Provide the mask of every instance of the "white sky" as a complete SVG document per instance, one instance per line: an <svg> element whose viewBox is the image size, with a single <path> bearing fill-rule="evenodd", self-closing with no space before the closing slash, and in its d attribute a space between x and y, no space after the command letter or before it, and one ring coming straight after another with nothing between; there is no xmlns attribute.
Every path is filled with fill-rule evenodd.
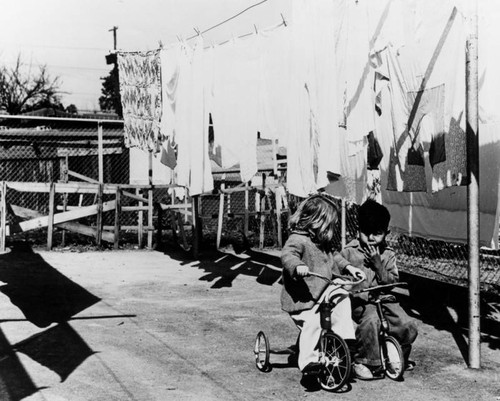
<svg viewBox="0 0 500 401"><path fill-rule="evenodd" d="M165 46L177 40L177 36L187 38L195 34L195 28L203 31L263 0L0 0L0 64L12 65L20 53L24 62L33 65L46 64L51 76L60 76L62 82L61 90L67 92L61 97L64 105L75 104L79 110L90 110L99 109L98 102L102 86L101 77L108 75L111 66L106 65L105 57L113 48L113 33L108 30L117 25L117 49L124 51L151 50L158 48L160 39ZM204 37L207 43L216 43L254 31L254 24L259 28L266 28L282 22L281 14L287 18L289 0L268 0L228 22L206 33Z"/></svg>

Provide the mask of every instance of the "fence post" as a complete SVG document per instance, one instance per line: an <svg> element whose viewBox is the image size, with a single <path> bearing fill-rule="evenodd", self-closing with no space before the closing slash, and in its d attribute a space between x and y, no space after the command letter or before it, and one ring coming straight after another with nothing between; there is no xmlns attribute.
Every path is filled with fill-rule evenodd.
<svg viewBox="0 0 500 401"><path fill-rule="evenodd" d="M150 186L148 190L148 222L147 241L147 245L148 249L152 249L153 239L153 229L152 231L153 223L153 211L154 213L153 204L153 153L150 149L148 160L148 177Z"/></svg>
<svg viewBox="0 0 500 401"><path fill-rule="evenodd" d="M65 157L60 159L60 178L61 182L67 183L68 181L69 159L67 154ZM67 211L68 201L68 194L63 192L62 197L63 204L62 207L62 211L65 212ZM66 232L65 230L62 230L61 237L61 246L63 247L65 246Z"/></svg>
<svg viewBox="0 0 500 401"><path fill-rule="evenodd" d="M344 249L346 245L346 202L345 198L341 198L341 248Z"/></svg>
<svg viewBox="0 0 500 401"><path fill-rule="evenodd" d="M221 238L222 234L223 216L224 212L224 198L225 196L223 190L224 192L225 186L225 174L223 174L222 177L220 191L218 222L217 230L216 249L219 249L220 247Z"/></svg>
<svg viewBox="0 0 500 401"><path fill-rule="evenodd" d="M103 154L103 130L102 123L98 121L98 179L99 183L103 183L104 179L104 174L103 169L104 171Z"/></svg>
<svg viewBox="0 0 500 401"><path fill-rule="evenodd" d="M249 224L249 183L245 181L245 190L244 195L245 193L244 200L245 203L244 208L245 206L244 213L244 234L245 238L248 238Z"/></svg>
<svg viewBox="0 0 500 401"><path fill-rule="evenodd" d="M97 206L96 237L96 242L98 246L101 246L102 240L103 218L103 184L99 182L97 189Z"/></svg>
<svg viewBox="0 0 500 401"><path fill-rule="evenodd" d="M137 233L138 231L138 247L142 249L143 239L143 209L142 211L143 202L139 200L139 205L140 209L138 212ZM138 196L142 196L141 191L140 193L140 188L136 188L136 195Z"/></svg>
<svg viewBox="0 0 500 401"><path fill-rule="evenodd" d="M192 232L193 238L193 256L196 260L198 258L199 250L201 239L201 232L202 228L201 226L201 222L199 218L199 195L192 196L192 222L193 234Z"/></svg>
<svg viewBox="0 0 500 401"><path fill-rule="evenodd" d="M7 196L7 186L5 181L1 181L1 188L0 211L0 231L1 229L0 237L0 253L6 253L6 228L7 230L6 224L7 218L6 220L7 204L6 200Z"/></svg>
<svg viewBox="0 0 500 401"><path fill-rule="evenodd" d="M114 249L119 249L119 242L120 228L121 206L121 190L119 186L118 185L116 190L115 211L115 216L114 237Z"/></svg>
<svg viewBox="0 0 500 401"><path fill-rule="evenodd" d="M281 191L280 187L276 187L275 194L276 211L277 225L277 237L278 247L282 249L282 223L281 219L282 211L281 206L282 198Z"/></svg>
<svg viewBox="0 0 500 401"><path fill-rule="evenodd" d="M52 250L53 244L54 219L55 199L55 183L51 181L49 191L49 212L48 216L47 239L47 249L48 251Z"/></svg>
<svg viewBox="0 0 500 401"><path fill-rule="evenodd" d="M263 249L264 245L265 227L265 211L266 197L265 193L266 187L266 174L262 172L262 195L260 199L260 223L259 244L259 249Z"/></svg>
<svg viewBox="0 0 500 401"><path fill-rule="evenodd" d="M156 250L161 249L162 244L163 218L164 213L160 203L159 202L155 204L155 207L157 211L157 226L156 245Z"/></svg>

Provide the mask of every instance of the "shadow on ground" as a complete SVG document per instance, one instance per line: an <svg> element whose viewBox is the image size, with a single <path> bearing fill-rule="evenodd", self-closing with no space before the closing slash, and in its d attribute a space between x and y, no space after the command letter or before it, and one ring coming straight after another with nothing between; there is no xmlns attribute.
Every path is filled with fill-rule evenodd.
<svg viewBox="0 0 500 401"><path fill-rule="evenodd" d="M38 254L34 252L26 243L20 242L12 245L10 252L0 256L0 281L5 283L0 287L0 291L10 298L11 302L21 310L27 320L39 327L46 327L53 323L64 322L76 314L100 301L100 299L66 277L51 266Z"/></svg>
<svg viewBox="0 0 500 401"><path fill-rule="evenodd" d="M440 330L446 330L452 334L464 360L468 361L468 292L466 288L401 272L401 280L409 283L409 297L400 297L400 302L409 315ZM198 262L194 266L207 273L200 279L213 283L212 288L231 287L234 280L241 275L256 277L256 281L264 285L272 285L276 283L281 283L281 265L280 258L263 251L257 251L245 246L236 246L232 245L223 251L205 251L198 260L194 260L190 254L179 249L163 250L166 254L184 264ZM491 294L481 293L481 322L482 342L494 350L500 349L500 321L498 317L500 313L500 297Z"/></svg>
<svg viewBox="0 0 500 401"><path fill-rule="evenodd" d="M241 248L231 246L222 251L210 250L205 250L201 254L198 259L194 259L190 253L174 247L169 249L163 248L162 251L170 257L179 261L181 265L185 265L195 262L194 266L207 273L199 279L213 283L212 288L218 288L231 287L233 282L238 276L243 275L255 277L257 282L270 286L280 281L281 277L281 265L279 257L245 247Z"/></svg>
<svg viewBox="0 0 500 401"><path fill-rule="evenodd" d="M33 360L58 374L62 382L87 358L94 353L78 334L67 322L73 316L101 300L57 271L26 244L20 243L11 244L11 251L0 256L0 279L4 284L0 287L0 291L7 296L13 304L20 309L28 321L41 328L45 328L57 322L57 324L14 345L10 344L0 329L0 400L15 401L24 399L40 390L35 385L15 352L21 352ZM23 321L23 319L8 319L4 316L0 322L8 322Z"/></svg>
<svg viewBox="0 0 500 401"><path fill-rule="evenodd" d="M409 282L409 297L401 300L402 305L410 315L440 330L446 330L452 334L464 360L468 361L468 350L469 300L467 288L405 273L401 273L401 280ZM500 300L496 295L482 293L480 302L482 343L486 344L493 350L500 349L500 321L494 316L498 311Z"/></svg>

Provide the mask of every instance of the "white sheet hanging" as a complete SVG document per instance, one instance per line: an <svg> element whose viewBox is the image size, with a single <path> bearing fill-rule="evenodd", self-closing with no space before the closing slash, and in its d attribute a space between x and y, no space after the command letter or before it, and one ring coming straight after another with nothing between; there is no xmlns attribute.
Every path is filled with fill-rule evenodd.
<svg viewBox="0 0 500 401"><path fill-rule="evenodd" d="M257 173L257 159L256 150L258 125L256 119L259 108L258 104L261 75L258 43L253 36L244 40L238 39L214 48L213 110L212 114L215 140L215 144L221 146L222 167L229 168L239 163L241 177L242 181L249 181Z"/></svg>
<svg viewBox="0 0 500 401"><path fill-rule="evenodd" d="M164 96L168 96L164 106L168 111L162 126L173 136L177 149L176 184L187 187L191 196L211 191L213 187L213 180L209 158L208 133L208 112L205 107L205 69L210 67L205 64L206 60L204 56L203 38L199 35L191 44L181 43L179 47L163 52L163 58L167 58L171 53L172 59L166 60L170 73L165 75L168 79L162 80ZM175 66L175 57L178 57L178 62Z"/></svg>
<svg viewBox="0 0 500 401"><path fill-rule="evenodd" d="M337 123L335 57L333 50L335 45L334 27L335 3L330 1L318 1L312 2L301 0L292 3L292 22L289 29L293 47L290 54L291 74L290 88L289 135L287 141L287 183L289 192L295 195L304 197L320 188L328 186L327 171L336 172L340 170L340 155L338 143L338 130Z"/></svg>

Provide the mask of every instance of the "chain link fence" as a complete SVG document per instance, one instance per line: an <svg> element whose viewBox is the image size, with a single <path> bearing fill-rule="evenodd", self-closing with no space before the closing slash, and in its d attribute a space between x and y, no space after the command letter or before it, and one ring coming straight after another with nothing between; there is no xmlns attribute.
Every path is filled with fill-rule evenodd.
<svg viewBox="0 0 500 401"><path fill-rule="evenodd" d="M467 286L468 280L468 249L467 244L460 244L409 236L402 233L391 232L387 238L387 243L397 252L398 266L400 271L444 282L451 283L462 286ZM482 248L480 254L481 278L481 287L484 291L496 293L500 292L500 251ZM346 236L347 243L358 236L358 223L357 216L359 205L352 203L347 203L345 208Z"/></svg>
<svg viewBox="0 0 500 401"><path fill-rule="evenodd" d="M0 116L0 181L27 183L62 183L70 181L99 183L100 178L103 183L127 184L129 180L129 150L124 145L122 120L97 120L97 116L93 118L69 118L55 117L51 118L28 115L24 116ZM17 223L13 209L25 217L32 217L49 214L49 193L41 191L37 192L34 187L20 185L21 190L9 189L6 200L10 209L6 219L11 227ZM96 194L88 193L56 194L55 202L60 208L64 205L66 209L96 205ZM45 237L46 228L17 234L14 238L21 237L29 240L35 244ZM113 223L112 213L103 213L104 225ZM101 136L102 168L99 170L99 140ZM111 200L111 195L103 194L103 202ZM63 232L56 230L56 236Z"/></svg>
<svg viewBox="0 0 500 401"><path fill-rule="evenodd" d="M263 248L278 248L282 245L288 221L288 210L286 202L281 204L278 212L277 202L282 200L280 193L276 194L277 188L284 188L267 172L259 172L254 178L254 185L249 185L245 188L242 184L238 173L220 174L214 174L214 194L204 194L201 198L200 214L203 224L203 241L210 246L217 245L217 239L219 247L233 246L237 250L254 247ZM263 175L268 177L263 180L267 183L262 186ZM278 223L278 213L281 217Z"/></svg>
<svg viewBox="0 0 500 401"><path fill-rule="evenodd" d="M0 116L0 181L32 183L45 183L74 181L117 184L128 184L130 177L129 149L124 146L123 122L119 120L75 119ZM231 245L237 250L255 247L279 249L288 236L288 218L302 199L284 193L284 188L271 171L261 172L245 192L238 173L214 174L215 192L200 196L199 208L204 248ZM466 245L425 239L392 232L388 237L388 243L397 251L400 270L430 278L462 285L467 285L468 263L468 250ZM147 214L137 211L124 214L122 220L122 238L124 242L141 242L141 235L132 226L140 226L150 230L159 228L175 236L181 221L185 224L185 241L192 242L189 213L185 209L182 219L175 221L172 213L163 213L155 209L154 226L149 228ZM7 204L27 216L46 215L49 211L49 195L45 192L12 190L7 193ZM500 252L482 248L480 256L482 288L497 291L500 286ZM337 249L358 235L357 214L358 204L344 203L337 198L337 207L344 212L344 227L339 223L335 238ZM88 193L57 194L56 204L67 209L96 205L96 194ZM170 190L156 187L153 194L154 205L176 203ZM17 234L33 242L46 237L46 228ZM114 225L114 212L103 212L103 225L108 228ZM133 210L138 201L123 196L121 208ZM98 167L99 137L102 137L102 168ZM13 227L16 223L11 209L7 215L7 222ZM96 224L94 216L82 219L89 227ZM58 240L64 245L64 230L57 230ZM147 190L136 189L137 197L147 197ZM79 236L76 240L92 243L93 238ZM111 200L114 194L103 194L103 202ZM278 188L282 188L284 196L277 196Z"/></svg>

